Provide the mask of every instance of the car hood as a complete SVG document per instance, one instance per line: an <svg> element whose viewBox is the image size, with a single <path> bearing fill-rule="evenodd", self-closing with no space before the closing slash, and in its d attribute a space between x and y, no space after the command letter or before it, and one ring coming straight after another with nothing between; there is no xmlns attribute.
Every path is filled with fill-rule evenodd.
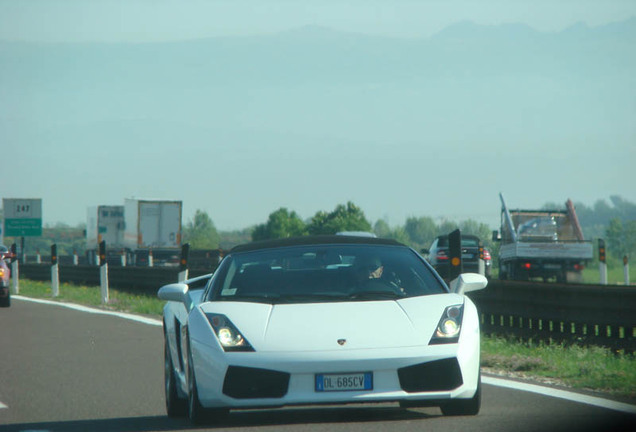
<svg viewBox="0 0 636 432"><path fill-rule="evenodd" d="M455 294L438 294L391 301L367 301L330 303L272 304L237 302L213 302L201 304L201 310L206 313L218 313L227 316L257 351L320 351L336 349L341 350L388 348L394 348L427 345L446 307L463 303L463 297Z"/></svg>

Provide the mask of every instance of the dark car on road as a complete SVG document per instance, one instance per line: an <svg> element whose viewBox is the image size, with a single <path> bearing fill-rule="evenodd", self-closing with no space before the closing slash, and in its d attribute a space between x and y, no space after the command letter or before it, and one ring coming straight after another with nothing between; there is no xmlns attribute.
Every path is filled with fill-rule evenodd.
<svg viewBox="0 0 636 432"><path fill-rule="evenodd" d="M448 235L439 235L433 242L428 250L424 249L423 253L428 255L427 259L439 274L443 278L447 279L449 274L449 246ZM463 272L468 272L479 273L479 250L480 240L478 236L462 234L461 237L462 262ZM488 279L491 273L491 257L489 251L484 248L483 260L484 260L484 274Z"/></svg>
<svg viewBox="0 0 636 432"><path fill-rule="evenodd" d="M11 299L10 296L10 286L9 282L10 278L10 271L6 261L11 255L11 254L7 247L3 245L0 245L0 307L9 307Z"/></svg>

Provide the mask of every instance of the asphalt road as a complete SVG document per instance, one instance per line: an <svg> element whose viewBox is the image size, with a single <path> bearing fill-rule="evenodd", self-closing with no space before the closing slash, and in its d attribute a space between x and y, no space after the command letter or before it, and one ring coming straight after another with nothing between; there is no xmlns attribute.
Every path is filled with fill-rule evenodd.
<svg viewBox="0 0 636 432"><path fill-rule="evenodd" d="M163 392L163 344L161 327L110 316L86 313L57 306L38 304L15 299L9 309L0 309L0 431L161 431L194 430L185 419L172 419L165 416ZM597 407L521 391L484 385L482 412L476 417L443 417L438 408L428 408L404 410L393 404L334 407L299 407L271 410L235 411L221 424L199 429L242 431L403 431L510 431L519 432L636 430L636 417Z"/></svg>

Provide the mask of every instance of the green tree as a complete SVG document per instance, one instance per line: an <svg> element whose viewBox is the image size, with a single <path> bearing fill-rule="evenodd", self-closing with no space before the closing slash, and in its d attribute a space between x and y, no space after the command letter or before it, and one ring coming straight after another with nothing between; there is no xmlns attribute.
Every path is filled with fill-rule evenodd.
<svg viewBox="0 0 636 432"><path fill-rule="evenodd" d="M305 235L306 233L306 228L304 223L298 215L293 211L289 212L286 208L280 208L269 215L267 223L263 224L257 225L252 233L252 241L269 239L282 238Z"/></svg>
<svg viewBox="0 0 636 432"><path fill-rule="evenodd" d="M459 228L459 224L456 223L456 222L444 219L439 223L438 228L438 234L436 235L446 235Z"/></svg>
<svg viewBox="0 0 636 432"><path fill-rule="evenodd" d="M408 236L403 227L399 227L392 229L386 221L381 219L376 221L373 227L373 231L378 237L383 238L387 238L396 240L402 243L407 245L411 245Z"/></svg>
<svg viewBox="0 0 636 432"><path fill-rule="evenodd" d="M237 245L248 243L252 240L252 234L255 228L254 226L251 227L245 228L240 230L224 231L219 231L219 245L221 249L228 250Z"/></svg>
<svg viewBox="0 0 636 432"><path fill-rule="evenodd" d="M483 245L489 248L492 248L492 231L488 225L483 223L480 223L471 219L460 222L460 229L463 234L475 235L482 241Z"/></svg>
<svg viewBox="0 0 636 432"><path fill-rule="evenodd" d="M427 248L438 234L438 228L431 217L408 217L404 226L404 231L408 239L409 244L416 249Z"/></svg>
<svg viewBox="0 0 636 432"><path fill-rule="evenodd" d="M413 247L417 249L417 245L414 245L410 243L408 235L404 229L403 227L397 227L393 229L392 229L390 234L388 237L406 245Z"/></svg>
<svg viewBox="0 0 636 432"><path fill-rule="evenodd" d="M74 227L59 222L53 225L45 224L42 230L42 237L25 237L25 253L31 257L39 252L43 256L50 256L51 245L56 244L57 248L58 256L71 255L75 252L82 255L86 249L85 224L80 224ZM4 242L7 247L14 243L20 248L21 241L21 237L5 237Z"/></svg>
<svg viewBox="0 0 636 432"><path fill-rule="evenodd" d="M378 219L373 226L373 231L378 237L385 238L390 238L391 234L391 229L387 222L382 219Z"/></svg>
<svg viewBox="0 0 636 432"><path fill-rule="evenodd" d="M362 210L353 203L349 201L346 205L339 204L332 212L328 213L321 211L317 212L310 221L307 227L308 232L313 235L328 234L334 234L340 231L365 231L369 232L372 230L370 222L366 218Z"/></svg>
<svg viewBox="0 0 636 432"><path fill-rule="evenodd" d="M217 249L219 246L219 235L211 219L205 211L201 210L196 210L193 220L189 221L184 229L183 242L185 243L189 243L192 249Z"/></svg>
<svg viewBox="0 0 636 432"><path fill-rule="evenodd" d="M608 252L616 258L621 258L624 256L632 257L636 255L636 221L631 221L624 223L618 218L612 218L606 230L606 235L608 243Z"/></svg>

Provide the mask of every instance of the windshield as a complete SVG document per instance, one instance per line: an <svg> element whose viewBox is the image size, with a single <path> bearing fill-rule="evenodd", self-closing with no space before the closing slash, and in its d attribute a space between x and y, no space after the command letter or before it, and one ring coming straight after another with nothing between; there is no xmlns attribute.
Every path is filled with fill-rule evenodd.
<svg viewBox="0 0 636 432"><path fill-rule="evenodd" d="M234 254L229 256L220 272L210 296L211 301L247 301L273 303L289 303L376 300L388 300L446 292L445 288L416 254L408 248L400 246L350 245L324 245L317 245L280 248Z"/></svg>
<svg viewBox="0 0 636 432"><path fill-rule="evenodd" d="M479 245L479 239L475 237L471 237L463 236L461 238L461 246L464 247L478 247ZM445 237L440 237L438 243L438 247L448 247L449 245L448 236L443 236Z"/></svg>

